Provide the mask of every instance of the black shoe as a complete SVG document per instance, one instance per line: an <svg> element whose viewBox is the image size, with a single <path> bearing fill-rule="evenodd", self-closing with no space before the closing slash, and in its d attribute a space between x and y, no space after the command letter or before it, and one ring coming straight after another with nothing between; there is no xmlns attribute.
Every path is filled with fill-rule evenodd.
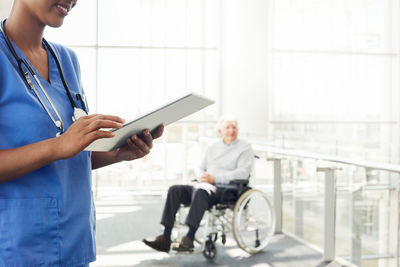
<svg viewBox="0 0 400 267"><path fill-rule="evenodd" d="M193 252L194 246L193 240L186 236L185 236L181 239L180 243L177 243L173 245L173 249L174 251L183 252Z"/></svg>
<svg viewBox="0 0 400 267"><path fill-rule="evenodd" d="M171 241L167 239L164 235L158 235L154 241L149 241L145 239L142 240L146 245L158 251L168 253L170 249Z"/></svg>

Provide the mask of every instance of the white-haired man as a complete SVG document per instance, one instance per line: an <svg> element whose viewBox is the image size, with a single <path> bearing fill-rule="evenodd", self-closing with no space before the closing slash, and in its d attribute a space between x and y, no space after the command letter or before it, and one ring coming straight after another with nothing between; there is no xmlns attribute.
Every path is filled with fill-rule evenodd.
<svg viewBox="0 0 400 267"><path fill-rule="evenodd" d="M167 199L165 204L161 222L164 227L164 233L160 235L153 241L143 240L145 244L156 250L169 253L171 243L171 234L176 214L181 204L190 205L189 213L186 219L186 224L190 227L186 236L182 237L181 242L173 249L179 251L191 251L194 247L193 241L194 237L204 213L210 205L220 202L222 194L232 180L239 179L248 179L253 165L254 155L250 144L243 140L238 139L238 124L235 118L229 117L224 117L219 120L218 127L218 131L222 139L208 147L200 167L202 174L200 177L200 183L206 183L206 186L179 185L171 186L168 191Z"/></svg>

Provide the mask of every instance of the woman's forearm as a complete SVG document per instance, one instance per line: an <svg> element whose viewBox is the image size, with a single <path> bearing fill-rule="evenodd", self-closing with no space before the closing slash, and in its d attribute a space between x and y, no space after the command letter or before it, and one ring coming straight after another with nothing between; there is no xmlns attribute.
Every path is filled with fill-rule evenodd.
<svg viewBox="0 0 400 267"><path fill-rule="evenodd" d="M110 152L92 152L91 160L92 162L92 168L93 170L119 162L121 161L119 160L117 160L115 156L116 152L114 151Z"/></svg>
<svg viewBox="0 0 400 267"><path fill-rule="evenodd" d="M55 161L60 158L57 153L57 142L56 138L52 138L43 141L12 149L6 149L0 150L0 183L6 182L12 180L28 173L34 171Z"/></svg>

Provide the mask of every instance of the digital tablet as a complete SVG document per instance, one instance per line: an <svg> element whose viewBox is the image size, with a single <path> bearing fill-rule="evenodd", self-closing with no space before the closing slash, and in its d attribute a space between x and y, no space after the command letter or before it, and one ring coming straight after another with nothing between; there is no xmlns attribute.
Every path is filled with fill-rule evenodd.
<svg viewBox="0 0 400 267"><path fill-rule="evenodd" d="M145 129L153 130L157 127L162 124L166 126L200 110L214 103L215 101L194 93L190 93L178 99L168 103L163 106L137 118L125 124L122 128L109 130L114 132L115 136L111 138L98 139L88 146L85 150L90 151L112 151L122 146L131 135L140 133Z"/></svg>

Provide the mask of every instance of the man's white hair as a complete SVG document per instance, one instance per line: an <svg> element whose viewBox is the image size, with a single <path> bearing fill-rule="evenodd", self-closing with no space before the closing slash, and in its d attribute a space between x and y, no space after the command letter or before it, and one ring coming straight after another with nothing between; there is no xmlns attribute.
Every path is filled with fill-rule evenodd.
<svg viewBox="0 0 400 267"><path fill-rule="evenodd" d="M230 121L234 121L235 122L237 127L238 127L238 122L236 118L236 117L231 114L226 114L222 116L221 116L219 120L218 121L217 126L217 130L221 130L226 122Z"/></svg>

